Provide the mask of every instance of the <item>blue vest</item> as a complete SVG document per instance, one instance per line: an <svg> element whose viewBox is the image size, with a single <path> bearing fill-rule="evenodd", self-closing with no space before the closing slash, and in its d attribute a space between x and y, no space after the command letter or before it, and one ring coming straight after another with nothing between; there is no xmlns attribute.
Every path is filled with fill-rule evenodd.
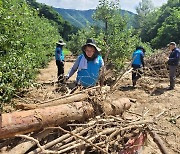
<svg viewBox="0 0 180 154"><path fill-rule="evenodd" d="M57 60L64 61L64 55L63 51L61 47L56 47L55 52L55 59Z"/></svg>
<svg viewBox="0 0 180 154"><path fill-rule="evenodd" d="M135 52L134 50L133 57L132 55L133 60L132 64L141 66L142 64L141 57L144 57L144 52L143 54L142 50L136 50Z"/></svg>
<svg viewBox="0 0 180 154"><path fill-rule="evenodd" d="M104 64L102 57L99 54L98 57L93 61L87 61L87 69L82 69L77 72L77 79L76 77L77 83L78 83L85 87L89 87L93 86L97 83L99 76L100 69ZM79 58L81 59L82 58L82 54Z"/></svg>

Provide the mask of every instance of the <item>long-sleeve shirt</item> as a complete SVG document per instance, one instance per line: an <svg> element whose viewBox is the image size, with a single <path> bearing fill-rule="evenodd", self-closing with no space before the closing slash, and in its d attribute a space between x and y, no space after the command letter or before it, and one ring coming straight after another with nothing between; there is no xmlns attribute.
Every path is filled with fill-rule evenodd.
<svg viewBox="0 0 180 154"><path fill-rule="evenodd" d="M180 49L176 48L174 48L170 54L168 62L168 65L177 66L179 64L180 56Z"/></svg>
<svg viewBox="0 0 180 154"><path fill-rule="evenodd" d="M84 56L82 53L77 59L74 64L72 68L70 70L67 76L69 78L78 70L77 74L77 78L76 79L77 83L83 85L81 86L87 87L94 86L98 80L99 76L100 68L105 65L104 64L102 57L99 54L98 57L93 61L88 61L87 59L86 64L88 65L84 66L86 67L80 66L81 62L82 59L83 61Z"/></svg>

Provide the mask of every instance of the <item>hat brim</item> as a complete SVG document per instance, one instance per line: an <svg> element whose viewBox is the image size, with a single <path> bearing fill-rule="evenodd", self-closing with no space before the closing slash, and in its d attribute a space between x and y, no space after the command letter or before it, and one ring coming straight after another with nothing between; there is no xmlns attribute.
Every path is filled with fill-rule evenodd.
<svg viewBox="0 0 180 154"><path fill-rule="evenodd" d="M66 45L66 43L61 43L57 42L56 44L61 45Z"/></svg>
<svg viewBox="0 0 180 154"><path fill-rule="evenodd" d="M88 45L95 47L95 48L98 52L102 50L96 46L96 45L92 43L88 43L83 46L82 47L82 51L85 51L85 47Z"/></svg>
<svg viewBox="0 0 180 154"><path fill-rule="evenodd" d="M169 42L171 43L167 44L167 46L173 45L176 46L176 43L174 42Z"/></svg>
<svg viewBox="0 0 180 154"><path fill-rule="evenodd" d="M176 46L176 44L168 44L167 47L169 47L171 45Z"/></svg>

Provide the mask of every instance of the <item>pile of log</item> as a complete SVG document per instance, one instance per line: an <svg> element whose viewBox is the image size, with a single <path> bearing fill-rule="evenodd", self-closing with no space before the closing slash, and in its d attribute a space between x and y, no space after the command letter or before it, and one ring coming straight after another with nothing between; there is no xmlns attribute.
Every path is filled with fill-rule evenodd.
<svg viewBox="0 0 180 154"><path fill-rule="evenodd" d="M30 110L17 111L15 112L2 114L1 118L0 141L0 147L1 153L7 153L11 154L16 153L27 153L31 154L36 153L123 153L139 153L142 149L142 147L147 139L147 132L151 135L156 142L162 152L166 154L166 149L162 143L163 143L160 138L156 139L157 135L152 132L149 126L153 124L155 120L144 120L143 118L131 119L123 118L122 114L131 107L131 102L129 98L121 98L114 100L106 94L111 92L102 88L104 87L96 87L89 90L86 90L70 95L44 102L35 106L31 106ZM81 101L78 101L77 96L79 95ZM72 102L74 96L76 101L77 102ZM68 104L64 103L67 99ZM62 100L63 104L60 104ZM132 118L135 115L131 115Z"/></svg>
<svg viewBox="0 0 180 154"><path fill-rule="evenodd" d="M150 56L145 59L146 69L145 74L149 76L157 77L161 77L166 78L168 77L168 68L167 61L169 56L169 52L168 49L164 49L163 51L157 51L157 52Z"/></svg>
<svg viewBox="0 0 180 154"><path fill-rule="evenodd" d="M169 74L168 73L168 65L167 63L168 59L170 52L169 54L169 49L167 48L165 48L161 50L156 52L157 53L152 53L154 54L150 56L146 58L145 57L146 69L145 74L149 76L157 77L162 78L167 78ZM177 72L177 76L179 76L180 74L180 67L178 67Z"/></svg>
<svg viewBox="0 0 180 154"><path fill-rule="evenodd" d="M125 111L129 109L131 105L129 98L121 98L117 100L111 100L105 99L101 96L106 96L101 94L104 91L102 87L95 87L80 92L72 95L65 96L36 104L27 104L23 103L18 106L20 110L10 113L5 113L0 116L0 139L2 151L5 150L6 152L11 150L14 146L14 144L19 142L13 142L13 140L17 140L17 137L21 137L25 134L27 139L29 137L36 132L42 131L47 128L50 127L66 125L69 122L75 122L73 121L83 122L89 119L101 114L110 115L121 115ZM45 136L49 136L49 131ZM43 138L44 138L44 135L39 135ZM22 151L18 153L23 153Z"/></svg>
<svg viewBox="0 0 180 154"><path fill-rule="evenodd" d="M43 153L101 153L115 153L129 151L140 151L145 142L147 138L147 134L144 128L144 124L152 123L152 121L145 121L133 122L124 120L120 117L116 116L110 116L102 117L104 116L99 116L92 119L86 123L76 123L68 124L66 128L58 127L50 127L45 130L47 131L51 131L51 134L46 137L41 141L34 138L23 135L19 135L19 137L24 138L30 141L37 141L34 144L34 148L30 151L31 146L26 149L30 154L42 152ZM24 145L30 142L26 141L18 145L8 152L17 152L22 153L22 147L28 147Z"/></svg>
<svg viewBox="0 0 180 154"><path fill-rule="evenodd" d="M24 135L17 135L13 138L2 140L0 146L2 154L4 152L9 154L18 153L26 153L30 154L41 153L78 153L112 153L131 154L138 153L142 152L143 147L146 142L148 133L152 137L154 141L158 146L162 153L167 154L168 152L161 139L156 133L152 131L151 126L155 123L155 119L150 120L146 120L142 117L133 120L131 119L125 119L118 115L115 116L102 114L103 115L92 118L82 123L73 121L68 123L68 124L55 127L47 127L40 132L31 133Z"/></svg>

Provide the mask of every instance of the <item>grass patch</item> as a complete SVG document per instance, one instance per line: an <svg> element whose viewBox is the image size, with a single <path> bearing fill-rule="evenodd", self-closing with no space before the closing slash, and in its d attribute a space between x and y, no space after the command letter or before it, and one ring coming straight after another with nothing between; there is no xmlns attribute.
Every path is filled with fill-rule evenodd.
<svg viewBox="0 0 180 154"><path fill-rule="evenodd" d="M63 52L65 56L68 55L72 54L71 53L68 49L64 48L63 47Z"/></svg>

